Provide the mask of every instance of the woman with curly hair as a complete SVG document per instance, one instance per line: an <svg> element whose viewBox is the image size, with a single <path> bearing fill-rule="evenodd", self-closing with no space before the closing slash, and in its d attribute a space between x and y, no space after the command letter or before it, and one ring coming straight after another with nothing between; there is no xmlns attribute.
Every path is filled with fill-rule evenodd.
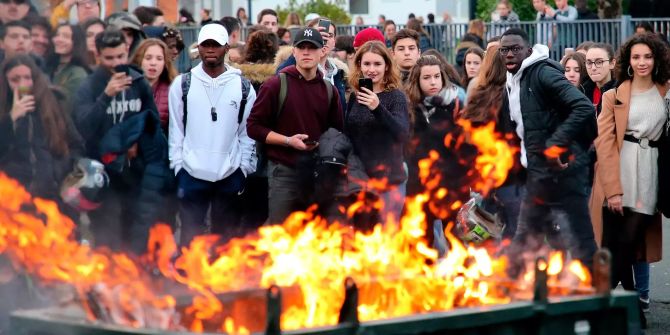
<svg viewBox="0 0 670 335"><path fill-rule="evenodd" d="M595 141L597 160L590 207L596 240L612 251L612 287L616 287L620 281L625 290L636 290L631 267L636 260L656 262L661 259L662 253L661 213L668 215L670 206L667 193L670 188L668 173L667 131L668 115L664 99L668 90L670 55L667 45L655 34L643 34L631 37L621 48L617 57L615 71L619 87L604 93L601 113L598 118L598 136Z"/></svg>
<svg viewBox="0 0 670 335"><path fill-rule="evenodd" d="M266 29L261 29L251 34L247 39L244 56L244 62L249 63L273 63L274 59L279 47L279 44L277 35Z"/></svg>

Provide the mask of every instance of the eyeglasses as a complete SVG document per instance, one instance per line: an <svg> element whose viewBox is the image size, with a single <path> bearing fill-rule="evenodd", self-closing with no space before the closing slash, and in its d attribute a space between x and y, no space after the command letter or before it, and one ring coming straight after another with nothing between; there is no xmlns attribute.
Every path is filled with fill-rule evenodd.
<svg viewBox="0 0 670 335"><path fill-rule="evenodd" d="M591 61L586 61L585 66L586 64L586 68L590 68L595 65L595 68L600 68L603 66L604 62L608 62L611 60L609 59L597 59L599 60Z"/></svg>
<svg viewBox="0 0 670 335"><path fill-rule="evenodd" d="M520 51L524 49L523 47L519 46L514 46L512 47L500 47L499 49L499 53L504 56L505 56L511 51L513 55L517 55Z"/></svg>

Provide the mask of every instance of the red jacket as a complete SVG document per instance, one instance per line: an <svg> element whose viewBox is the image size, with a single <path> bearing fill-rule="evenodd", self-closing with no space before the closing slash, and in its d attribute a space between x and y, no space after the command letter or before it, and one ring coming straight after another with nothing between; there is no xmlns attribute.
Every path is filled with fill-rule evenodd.
<svg viewBox="0 0 670 335"><path fill-rule="evenodd" d="M289 137L299 133L308 135L309 139L316 140L329 128L343 129L343 114L337 89L333 88L332 100L328 102L328 94L326 85L320 73L314 79L306 81L294 66L290 66L280 71L287 74L287 96L279 118L277 120L279 100L280 80L278 76L273 76L262 85L247 122L247 130L249 137L264 144L268 133L272 131ZM268 159L276 163L294 167L299 151L288 147L272 145L267 145L266 152Z"/></svg>

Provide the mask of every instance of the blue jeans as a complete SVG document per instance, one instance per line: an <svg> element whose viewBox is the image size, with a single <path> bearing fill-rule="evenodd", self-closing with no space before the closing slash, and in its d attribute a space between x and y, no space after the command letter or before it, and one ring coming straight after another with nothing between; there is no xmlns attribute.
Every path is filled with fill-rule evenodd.
<svg viewBox="0 0 670 335"><path fill-rule="evenodd" d="M407 181L405 181L400 184L395 185L389 190L379 195L384 204L380 212L380 218L382 223L386 223L389 214L393 215L395 222L398 223L402 213L404 206L406 195L406 191Z"/></svg>
<svg viewBox="0 0 670 335"><path fill-rule="evenodd" d="M635 287L641 299L649 299L649 292L650 270L650 266L648 262L638 261L633 264L634 275L635 283Z"/></svg>

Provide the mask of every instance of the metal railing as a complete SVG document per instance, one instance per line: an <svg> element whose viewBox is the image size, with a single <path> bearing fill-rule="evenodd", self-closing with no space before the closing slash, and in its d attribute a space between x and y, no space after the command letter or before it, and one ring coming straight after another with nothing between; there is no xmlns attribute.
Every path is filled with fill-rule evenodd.
<svg viewBox="0 0 670 335"><path fill-rule="evenodd" d="M670 18L654 18L634 19L629 16L623 16L619 19L601 20L584 20L569 22L543 21L522 22L510 24L497 24L487 23L485 40L501 34L507 29L514 27L520 28L527 32L533 44L540 43L550 46L550 57L558 61L563 55L565 48L573 48L585 41L601 42L610 44L616 49L633 33L635 25L643 21L649 22L657 32L670 36ZM453 63L463 35L467 33L467 23L453 23L451 24L425 24L424 28L430 37L433 47L442 53L449 61ZM187 48L197 39L198 28L186 27L180 28ZM350 26L337 26L337 35L354 35L361 30L370 27L381 28L377 26ZM178 61L179 69L182 70L190 64L187 53L182 53ZM398 29L404 28L404 25L398 25ZM241 35L246 36L246 31Z"/></svg>

